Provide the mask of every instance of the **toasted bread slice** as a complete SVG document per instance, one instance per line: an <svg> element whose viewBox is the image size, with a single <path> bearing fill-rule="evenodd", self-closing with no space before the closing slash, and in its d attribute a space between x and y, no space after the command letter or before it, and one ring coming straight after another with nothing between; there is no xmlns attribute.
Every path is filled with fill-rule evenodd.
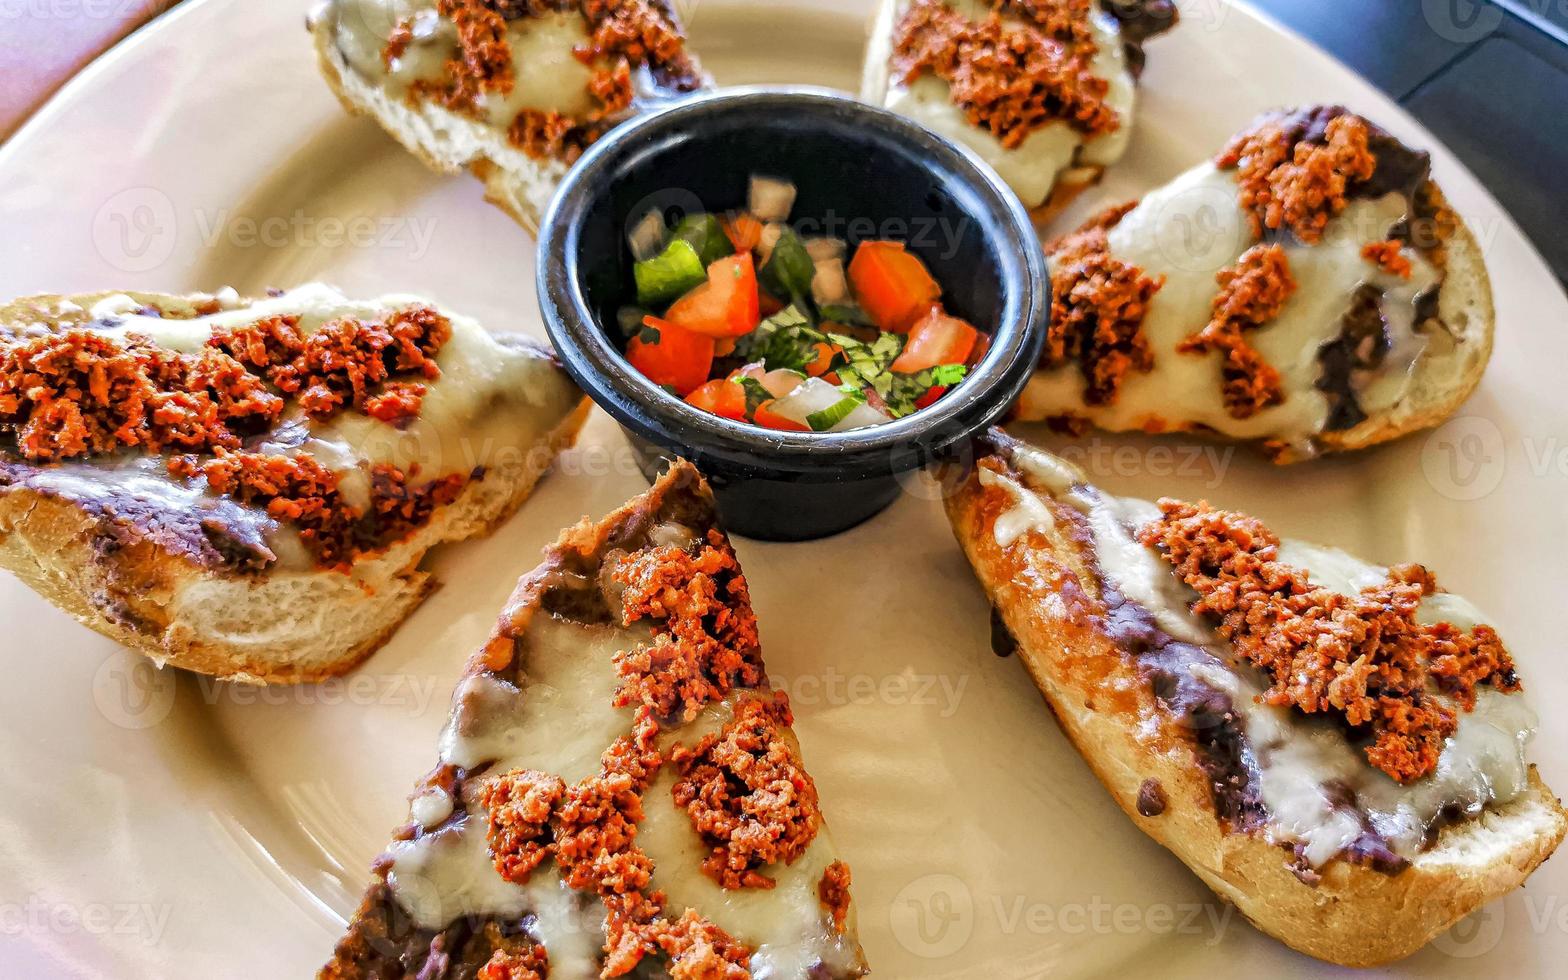
<svg viewBox="0 0 1568 980"><path fill-rule="evenodd" d="M862 79L861 98L907 115L946 137L975 151L1011 185L1040 227L1047 225L1081 193L1099 182L1106 168L1119 160L1129 145L1134 114L1137 76L1142 72L1143 41L1176 25L1177 7L1168 0L1104 3L1094 0L1085 29L1089 32L1094 49L1086 53L1089 74L1106 82L1105 103L1118 115L1116 128L1087 138L1069 127L1063 119L1034 128L1018 146L1007 146L991 132L974 124L952 100L947 82L928 71L907 87L893 73L901 22L916 4L916 0L882 0L871 23ZM990 13L990 5L972 0L940 0L977 23ZM1021 30L1026 21L1003 20Z"/></svg>
<svg viewBox="0 0 1568 980"><path fill-rule="evenodd" d="M1243 199L1242 170L1232 163L1202 163L1139 201L1107 212L1049 246L1055 303L1046 358L1017 405L1018 420L1065 420L1111 431L1192 432L1258 444L1281 464L1367 447L1442 423L1475 391L1492 353L1495 318L1489 278L1478 241L1428 175L1429 158L1341 107L1312 107L1262 116L1237 141L1269 129L1302 137L1295 152L1326 151L1326 126L1352 120L1366 129L1372 176L1346 175L1344 204L1309 241L1294 226L1263 227Z"/></svg>
<svg viewBox="0 0 1568 980"><path fill-rule="evenodd" d="M1195 597L1160 554L1137 541L1136 526L1161 509L1102 495L1062 460L996 432L992 449L947 503L952 526L1019 654L1070 739L1137 827L1171 851L1261 929L1301 952L1335 963L1364 968L1408 956L1470 912L1518 887L1557 847L1568 828L1568 816L1513 740L1534 721L1518 695L1481 687L1475 712L1462 714L1435 773L1403 786L1374 769L1341 727L1253 700L1260 671L1235 656L1206 620L1192 615L1186 601ZM1387 573L1338 552L1285 543L1279 553L1309 569L1314 585L1347 577L1359 586ZM1464 782L1454 774L1471 761L1481 770L1478 795L1463 800L1469 814L1451 820L1441 814L1444 794ZM1461 600L1439 592L1422 603L1458 619L1475 613Z"/></svg>
<svg viewBox="0 0 1568 980"><path fill-rule="evenodd" d="M716 520L711 492L693 467L681 461L648 491L596 524L588 520L564 532L537 569L522 579L489 641L471 660L457 688L437 767L412 794L411 819L375 865L375 880L322 976L326 980L395 976L530 977L577 980L619 975L833 980L865 975L846 868L835 851L792 731L787 700L766 682L744 577Z"/></svg>
<svg viewBox="0 0 1568 980"><path fill-rule="evenodd" d="M711 82L677 42L683 61L677 69L613 55L590 66L582 65L573 50L591 45L587 5L640 17L679 38L683 30L670 0L582 0L572 9L531 14L520 4L517 15L500 26L511 54L506 70L514 79L505 92L480 98L485 105L456 112L439 95L417 92L418 84L445 86L465 60L452 19L433 0L322 0L308 18L323 75L350 114L369 116L431 168L446 174L468 169L485 184L487 198L530 231L536 231L544 211L583 144L605 129L656 102L711 86ZM625 59L635 91L630 108L599 119L604 103L587 89L600 81L591 71L615 65ZM580 123L564 142L538 139L538 128ZM513 138L515 114L525 111L543 114L534 127L516 127L528 138Z"/></svg>
<svg viewBox="0 0 1568 980"><path fill-rule="evenodd" d="M305 416L291 395L269 431L250 431L227 458L300 457L331 474L321 496L271 500L258 486L218 495L201 468L216 459L209 451L194 451L180 476L171 471L180 450L121 444L108 451L64 456L23 452L19 427L47 410L37 401L0 417L0 565L87 626L162 663L232 680L269 684L313 681L343 673L377 649L437 585L420 562L434 545L486 534L516 511L561 449L573 441L589 406L549 353L519 338L494 338L465 317L439 309L452 334L434 358L440 377L419 376L425 391L417 417L390 424L348 408L326 420ZM396 310L437 309L412 296L357 303L324 286L310 286L255 302L232 295L179 297L144 293L30 297L1 308L0 372L17 367L9 352L54 338L89 335L114 346L193 355L207 348L214 330L293 316L303 337L342 317L370 321ZM369 503L403 500L384 509L385 533L360 520L351 533L368 537L326 559L322 521L308 524L288 507L335 501L371 514ZM421 492L449 480L453 490L420 503ZM15 375L0 377L0 389L13 396ZM101 401L86 413L110 411ZM401 521L392 511L413 507Z"/></svg>

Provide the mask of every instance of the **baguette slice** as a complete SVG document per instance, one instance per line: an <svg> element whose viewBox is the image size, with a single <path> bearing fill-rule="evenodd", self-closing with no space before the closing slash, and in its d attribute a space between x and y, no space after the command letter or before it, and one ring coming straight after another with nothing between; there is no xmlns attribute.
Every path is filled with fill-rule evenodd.
<svg viewBox="0 0 1568 980"><path fill-rule="evenodd" d="M374 65L394 31L409 17L416 35L427 30L451 32L450 21L438 16L437 4L428 0L321 0L307 18L323 76L349 113L371 117L408 150L437 172L454 174L467 169L484 183L487 199L533 233L553 195L574 160L572 154L529 154L508 138L509 125L471 114L452 111L429 97L412 97L399 85L389 85L356 69L347 53L373 43L375 52L360 51L360 64ZM581 111L582 92L562 93L553 79L569 79L580 89L577 75L584 72L571 49L588 41L583 29L562 27L578 15L573 10L536 15L522 14L512 23L525 26L532 20L549 20L552 35L565 35L535 63L514 66L517 73L532 73L526 80L532 94L519 100L541 109L554 108L551 103ZM661 101L711 86L711 81L694 63L692 78L660 78L643 64L630 65L638 91L633 108L613 121L620 121ZM683 30L670 0L636 0L679 33ZM436 78L449 57L461 61L454 42L451 51L433 50L423 54ZM537 53L517 39L521 27L513 27L507 37L515 52ZM578 0L578 8L588 1L611 7L634 5L598 0ZM421 42L416 38L410 49L419 55Z"/></svg>
<svg viewBox="0 0 1568 980"><path fill-rule="evenodd" d="M1178 18L1177 6L1167 0L1141 0L1109 2L1093 1L1092 25L1098 49L1092 56L1091 72L1108 83L1107 102L1121 117L1118 129L1086 140L1069 130L1065 122L1053 122L1031 133L1020 146L1008 150L993 134L973 124L951 100L942 80L928 73L907 89L892 73L899 25L915 0L882 0L871 23L862 77L861 99L902 112L946 137L975 151L1013 187L1039 226L1046 226L1082 192L1098 183L1107 167L1118 161L1128 148L1133 124L1137 80L1144 63L1143 41L1174 27ZM968 0L943 0L975 20L989 13L989 4Z"/></svg>
<svg viewBox="0 0 1568 980"><path fill-rule="evenodd" d="M1111 431L1194 432L1257 445L1279 463L1295 463L1327 453L1364 449L1444 422L1472 395L1494 350L1495 316L1490 282L1480 244L1428 175L1428 157L1367 122L1379 170L1364 192L1352 189L1347 208L1327 223L1320 242L1308 244L1286 231L1270 230L1260 242L1240 201L1236 171L1204 162L1123 209L1111 208L1075 233L1046 246L1052 260L1053 295L1062 298L1099 290L1100 264L1080 260L1075 245L1102 228L1109 255L1159 287L1109 333L1137 333L1150 363L1123 369L1119 387L1107 397L1091 391L1089 372L1129 356L1131 344L1042 364L1015 408L1019 421L1053 420ZM1251 410L1233 410L1224 392L1231 376L1226 350L1182 350L1183 343L1205 328L1223 297L1219 278L1267 245L1281 247L1294 289L1262 323L1245 322L1241 337L1279 376L1283 400ZM1351 348L1357 309L1376 318L1359 336L1383 349L1376 367L1330 370L1334 350ZM1340 107L1310 107L1260 116L1252 130L1281 120L1320 133L1328 118L1354 115ZM1389 271L1361 251L1397 236L1407 228L1398 256L1412 266L1410 276ZM1090 305L1081 300L1052 310L1053 339ZM1268 282L1282 281L1271 269Z"/></svg>
<svg viewBox="0 0 1568 980"><path fill-rule="evenodd" d="M348 410L324 423L308 423L290 407L275 431L246 441L247 450L268 439L292 445L276 453L305 455L368 495L371 466L384 462L410 473L410 487L451 475L470 476L457 497L436 507L427 520L381 550L358 554L347 569L326 568L312 559L288 518L274 518L263 505L211 494L201 481L171 476L168 456L114 455L40 463L19 453L14 431L0 434L0 565L85 625L161 663L236 681L263 684L310 682L344 673L380 647L438 584L420 565L428 550L440 544L485 535L515 513L561 449L572 444L590 406L549 353L521 338L493 337L469 319L444 310L454 333L437 358L442 377L428 384L421 415L401 429ZM182 296L130 293L30 297L0 308L0 365L4 365L7 334L17 343L84 328L114 340L147 335L160 350L199 351L215 327L251 323L273 315L296 314L307 333L337 316L371 318L426 303L412 296L355 303L326 286L313 285L254 302L232 294Z"/></svg>
<svg viewBox="0 0 1568 980"><path fill-rule="evenodd" d="M1231 770L1215 765L1212 750L1252 751L1250 700L1234 699L1220 721L1176 714L1165 697L1200 679L1197 667L1185 680L1167 672L1160 697L1153 690L1159 667L1148 667L1112 632L1114 595L1174 593L1153 571L1143 582L1118 582L1101 569L1138 567L1121 548L1141 550L1122 521L1147 511L1109 511L1105 520L1083 512L1083 500L1107 500L1064 461L996 432L991 438L993 450L946 503L952 526L983 587L1060 726L1128 816L1262 930L1301 952L1338 964L1365 968L1406 957L1480 906L1514 890L1555 850L1568 828L1568 816L1533 768L1518 761L1510 774L1517 796L1447 825L1399 871L1379 870L1337 856L1310 869L1293 860L1292 835L1284 831L1266 800L1262 824L1244 828L1246 810L1218 783ZM1291 736L1325 733L1292 708ZM1366 569L1340 552L1321 552L1322 567L1342 563ZM1488 705L1511 704L1520 696L1487 691ZM1357 752L1344 758L1388 784ZM1251 768L1240 785L1256 787L1260 778ZM1122 542L1108 551L1096 545L1100 540ZM1240 729L1240 742L1220 737ZM1171 567L1156 557L1154 572Z"/></svg>
<svg viewBox="0 0 1568 980"><path fill-rule="evenodd" d="M439 764L412 793L411 818L375 865L375 879L321 978L334 980L403 975L528 979L566 980L620 975L834 980L865 975L847 876L815 804L816 791L802 764L783 693L772 692L762 668L745 581L716 519L711 492L691 464L679 461L648 491L606 518L567 529L539 567L522 579L487 644L471 658L456 691ZM683 772L693 772L705 799L738 819L726 832L730 841L798 840L793 856L729 849L709 831L702 832L673 795ZM772 705L766 744L738 742L740 754L707 756L704 741L759 705ZM613 803L599 795L615 746L652 748L659 756L616 785ZM617 956L607 961L607 907L645 911L650 930L608 929ZM585 835L580 817L595 805L614 812L605 822L628 825L617 841ZM714 862L773 880L722 887L705 869ZM740 655L756 672L725 677L718 647ZM604 871L645 857L651 879ZM670 703L645 686L631 690L638 685L683 685ZM695 770L681 764L676 745L697 751ZM694 655L700 674L680 669L685 654ZM626 602L649 614L628 623ZM532 851L536 864L524 871L517 860ZM780 802L799 807L778 815Z"/></svg>

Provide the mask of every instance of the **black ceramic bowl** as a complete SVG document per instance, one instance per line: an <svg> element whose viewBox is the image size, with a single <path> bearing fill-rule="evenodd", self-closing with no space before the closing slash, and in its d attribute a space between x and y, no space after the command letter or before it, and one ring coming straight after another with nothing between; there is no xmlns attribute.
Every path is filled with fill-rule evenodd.
<svg viewBox="0 0 1568 980"><path fill-rule="evenodd" d="M899 494L899 476L945 455L1000 418L1025 386L1044 344L1049 286L1043 252L1027 213L998 177L968 152L899 116L823 89L740 89L689 99L620 127L594 145L570 173L543 223L538 252L538 286L547 329L570 374L591 397L625 427L643 473L653 479L671 455L691 459L711 480L726 527L735 533L768 540L806 540L846 530L885 509ZM899 238L932 269L949 310L992 335L988 352L963 383L930 407L885 425L838 433L787 433L724 419L693 408L645 378L624 360L616 313L634 293L626 231L653 206L674 210L724 210L743 205L748 179L755 172L793 180L800 190L791 220L798 230L848 239L851 250L863 238Z"/></svg>

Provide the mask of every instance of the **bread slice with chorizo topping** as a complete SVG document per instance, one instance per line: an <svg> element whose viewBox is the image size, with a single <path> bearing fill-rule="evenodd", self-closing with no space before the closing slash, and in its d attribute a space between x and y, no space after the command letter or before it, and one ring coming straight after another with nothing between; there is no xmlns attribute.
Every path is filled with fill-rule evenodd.
<svg viewBox="0 0 1568 980"><path fill-rule="evenodd" d="M711 491L690 463L678 462L648 491L604 519L569 528L515 591L488 642L471 660L457 687L437 766L412 794L410 819L375 865L375 880L321 978L331 980L400 976L478 977L482 980L587 980L618 976L788 980L846 980L866 974L850 897L850 874L828 833L815 785L802 761L786 695L769 686L744 572L717 521Z"/></svg>
<svg viewBox="0 0 1568 980"><path fill-rule="evenodd" d="M1009 184L1040 225L1046 223L1120 160L1130 144L1135 112L1137 81L1144 64L1144 42L1177 24L1178 6L1169 0L1079 0L1054 3L1008 4L987 0L882 0L871 26L860 97L907 116L978 154Z"/></svg>
<svg viewBox="0 0 1568 980"><path fill-rule="evenodd" d="M430 167L446 174L468 169L484 183L488 199L530 230L534 230L561 179L585 147L615 125L652 104L710 87L711 83L687 49L682 26L670 0L567 0L551 4L513 0L321 0L308 17L323 75L350 114L369 116Z"/></svg>
<svg viewBox="0 0 1568 980"><path fill-rule="evenodd" d="M1492 352L1495 319L1489 277L1476 239L1430 178L1430 157L1341 106L1316 106L1265 113L1209 160L1135 202L1109 209L1049 246L1053 295L1046 351L1017 408L1018 418L1115 431L1195 431L1259 445L1280 463L1372 446L1445 421L1476 389Z"/></svg>
<svg viewBox="0 0 1568 980"><path fill-rule="evenodd" d="M996 432L989 450L946 505L952 526L993 606L1062 728L1128 816L1264 931L1302 952L1333 963L1370 967L1409 955L1472 911L1518 887L1556 849L1568 827L1568 816L1523 753L1536 724L1509 653L1472 604L1440 589L1418 565L1381 569L1336 550L1277 538L1257 520L1196 504L1119 499L1094 488L1067 462Z"/></svg>
<svg viewBox="0 0 1568 980"><path fill-rule="evenodd" d="M311 285L253 301L225 293L182 297L141 293L30 297L0 308L0 565L85 625L161 663L237 681L272 684L313 681L345 672L382 645L437 584L420 563L431 547L486 534L514 512L582 425L589 405L550 353L521 338L491 335L474 321L412 295L357 302L326 286Z"/></svg>

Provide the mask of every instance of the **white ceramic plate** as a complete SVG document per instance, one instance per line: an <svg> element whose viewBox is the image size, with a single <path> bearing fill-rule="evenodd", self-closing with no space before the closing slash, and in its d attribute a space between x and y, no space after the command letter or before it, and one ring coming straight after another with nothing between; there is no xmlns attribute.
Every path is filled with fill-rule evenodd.
<svg viewBox="0 0 1568 980"><path fill-rule="evenodd" d="M446 587L354 678L325 687L259 691L154 670L73 622L8 577L0 585L5 694L0 723L0 974L22 977L304 977L327 957L415 778L429 767L458 665L485 635L513 582L564 524L606 511L642 488L615 427L600 415L536 498L494 538L445 550L435 562ZM793 694L804 748L854 875L864 945L878 976L1017 979L1143 971L1172 976L1328 974L1225 912L1195 878L1125 821L1056 729L1020 664L989 652L986 605L934 502L916 486L889 513L853 532L813 546L741 543L773 673ZM532 286L533 244L462 178L435 178L367 122L346 119L316 74L303 26L304 0L192 0L95 63L0 152L0 296L128 287L178 292L232 285L245 293L322 277L352 293L423 292L502 328L542 333ZM1568 415L1562 400L1568 305L1548 270L1485 191L1438 147L1436 175L1484 242L1497 289L1500 345L1483 389L1449 427L1367 454L1279 472L1243 454L1194 455L1178 443L1100 437L1067 447L1117 492L1185 495L1252 509L1284 531L1363 551L1378 561L1422 560L1493 614L1545 716L1536 749L1550 781L1566 785L1568 669L1561 666L1562 552L1568 528ZM1152 44L1133 153L1079 209L1141 193L1208 153L1259 109L1288 102L1345 101L1422 147L1433 140L1385 98L1308 44L1221 0L1188 0L1181 29ZM696 45L721 82L807 82L855 88L868 2L709 0L688 4ZM1568 864L1555 861L1516 893L1388 974L1541 976L1568 957Z"/></svg>

